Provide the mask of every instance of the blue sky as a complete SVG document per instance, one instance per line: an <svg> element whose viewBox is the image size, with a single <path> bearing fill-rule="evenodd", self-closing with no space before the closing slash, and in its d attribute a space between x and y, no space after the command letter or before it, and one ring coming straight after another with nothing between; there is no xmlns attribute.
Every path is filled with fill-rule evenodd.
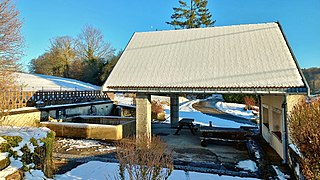
<svg viewBox="0 0 320 180"><path fill-rule="evenodd" d="M148 31L174 29L165 23L170 20L170 17L173 11L172 8L178 6L178 0L120 0L116 1L104 0L14 0L21 14L23 21L23 25L22 32L25 38L26 45L25 52L25 56L22 61L24 65L28 64L32 58L36 58L47 50L50 43L50 39L59 36L68 35L74 37L79 33L84 25L91 25L99 29L103 32L106 41L111 43L117 50L124 49L132 34L137 31ZM298 61L301 67L305 68L312 67L320 67L320 0L217 0L209 0L208 7L217 21L216 26L280 21L291 46Z"/></svg>

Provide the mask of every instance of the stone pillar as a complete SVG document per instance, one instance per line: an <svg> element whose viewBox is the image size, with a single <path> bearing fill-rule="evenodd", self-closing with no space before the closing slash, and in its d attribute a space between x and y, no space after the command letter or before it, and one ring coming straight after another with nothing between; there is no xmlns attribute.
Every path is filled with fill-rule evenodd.
<svg viewBox="0 0 320 180"><path fill-rule="evenodd" d="M170 98L170 114L171 124L171 128L176 128L178 126L179 116L179 96L177 95L171 95Z"/></svg>
<svg viewBox="0 0 320 180"><path fill-rule="evenodd" d="M115 95L113 92L108 92L106 93L108 97L109 99L110 97L110 100L114 101Z"/></svg>
<svg viewBox="0 0 320 180"><path fill-rule="evenodd" d="M148 137L146 138L151 138L151 104L150 95L137 93L139 94L136 95L136 138L138 139L144 136Z"/></svg>

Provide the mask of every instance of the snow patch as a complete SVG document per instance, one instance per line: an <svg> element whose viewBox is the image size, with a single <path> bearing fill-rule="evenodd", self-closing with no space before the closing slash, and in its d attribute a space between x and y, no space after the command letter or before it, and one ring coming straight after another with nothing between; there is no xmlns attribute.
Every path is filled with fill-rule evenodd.
<svg viewBox="0 0 320 180"><path fill-rule="evenodd" d="M69 151L73 149L82 149L95 147L99 147L99 149L95 150L101 152L115 150L115 147L113 146L109 146L106 144L102 142L94 140L78 139L80 140L71 139L66 139L66 138L56 141L63 144L62 148L64 148L68 147L69 148L65 150L68 151Z"/></svg>
<svg viewBox="0 0 320 180"><path fill-rule="evenodd" d="M258 168L255 162L251 160L246 160L242 161L238 162L239 163L235 166L242 169L247 170L251 172L255 172L259 169Z"/></svg>
<svg viewBox="0 0 320 180"><path fill-rule="evenodd" d="M49 178L47 178L41 170L36 170L32 169L28 172L25 172L24 176L25 175L24 179L29 180L52 180Z"/></svg>
<svg viewBox="0 0 320 180"><path fill-rule="evenodd" d="M289 144L289 146L299 157L303 157L303 156L298 147L294 144Z"/></svg>
<svg viewBox="0 0 320 180"><path fill-rule="evenodd" d="M3 152L5 153L0 153L0 161L1 161L7 158L9 154L8 152Z"/></svg>
<svg viewBox="0 0 320 180"><path fill-rule="evenodd" d="M115 93L114 97L114 101L117 101L119 105L120 104L129 105L134 105L133 98L131 97L127 97L123 95L125 94L119 93Z"/></svg>
<svg viewBox="0 0 320 180"><path fill-rule="evenodd" d="M0 144L8 142L4 139L4 138L0 137Z"/></svg>
<svg viewBox="0 0 320 180"><path fill-rule="evenodd" d="M216 108L219 109L219 110L237 117L239 117L247 119L252 120L257 118L258 117L254 115L252 110L244 110L245 106L244 104L230 103L229 103L218 101L215 105Z"/></svg>
<svg viewBox="0 0 320 180"><path fill-rule="evenodd" d="M287 175L282 172L279 168L278 166L272 165L273 168L277 174L279 180L283 180L290 179L290 175Z"/></svg>
<svg viewBox="0 0 320 180"><path fill-rule="evenodd" d="M56 175L55 178L57 180L81 179L99 180L102 179L115 179L118 177L118 173L119 165L116 163L109 163L97 161L91 161L89 162L81 165L64 174L60 175ZM180 170L173 170L172 174L170 175L168 179L170 180L193 179L198 179L207 180L212 179L235 180L245 179L248 180L253 180L257 178L248 178L228 176L222 176L215 174L211 174L195 172L191 172Z"/></svg>
<svg viewBox="0 0 320 180"><path fill-rule="evenodd" d="M179 109L179 117L180 119L185 118L192 118L196 121L194 123L206 126L209 126L209 121L211 121L213 126L215 127L234 128L239 128L242 126L252 126L250 125L236 122L220 118L204 114L202 112L198 111L192 107L193 104L198 102L202 100L197 99L195 100L193 100L185 102L180 104ZM166 120L165 123L170 123L170 111L169 109L165 109L166 116Z"/></svg>
<svg viewBox="0 0 320 180"><path fill-rule="evenodd" d="M15 76L18 84L22 85L24 91L36 91L43 90L47 91L74 90L99 90L102 88L91 84L72 79L46 75L38 74L16 73L15 72Z"/></svg>

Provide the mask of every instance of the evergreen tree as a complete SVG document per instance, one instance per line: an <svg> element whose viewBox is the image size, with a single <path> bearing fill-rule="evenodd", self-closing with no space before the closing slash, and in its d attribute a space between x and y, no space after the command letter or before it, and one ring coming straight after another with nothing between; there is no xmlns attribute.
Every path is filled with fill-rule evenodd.
<svg viewBox="0 0 320 180"><path fill-rule="evenodd" d="M185 2L181 0L179 0L180 7L176 8L173 8L174 12L171 17L172 20L169 22L165 22L168 24L173 25L175 29L187 29L192 28L209 27L214 25L215 21L211 20L212 16L212 15L207 8L208 1L206 0L190 0L190 5L189 5Z"/></svg>

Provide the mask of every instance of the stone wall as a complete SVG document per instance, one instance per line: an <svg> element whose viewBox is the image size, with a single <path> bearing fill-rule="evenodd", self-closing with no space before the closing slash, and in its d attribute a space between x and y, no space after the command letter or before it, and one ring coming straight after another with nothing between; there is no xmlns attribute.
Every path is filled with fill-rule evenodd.
<svg viewBox="0 0 320 180"><path fill-rule="evenodd" d="M123 138L124 137L134 134L135 130L135 121L131 121L118 125L100 125L84 123L68 123L62 122L64 123L54 122L41 122L40 125L42 127L46 127L50 129L55 132L57 137L63 137L84 138L91 139L114 140L119 140Z"/></svg>
<svg viewBox="0 0 320 180"><path fill-rule="evenodd" d="M38 127L40 122L40 117L41 113L38 109L29 107L31 108L24 108L11 110L9 113L9 115L1 119L0 124L0 125L9 126L16 126L21 127L25 126L34 127Z"/></svg>

